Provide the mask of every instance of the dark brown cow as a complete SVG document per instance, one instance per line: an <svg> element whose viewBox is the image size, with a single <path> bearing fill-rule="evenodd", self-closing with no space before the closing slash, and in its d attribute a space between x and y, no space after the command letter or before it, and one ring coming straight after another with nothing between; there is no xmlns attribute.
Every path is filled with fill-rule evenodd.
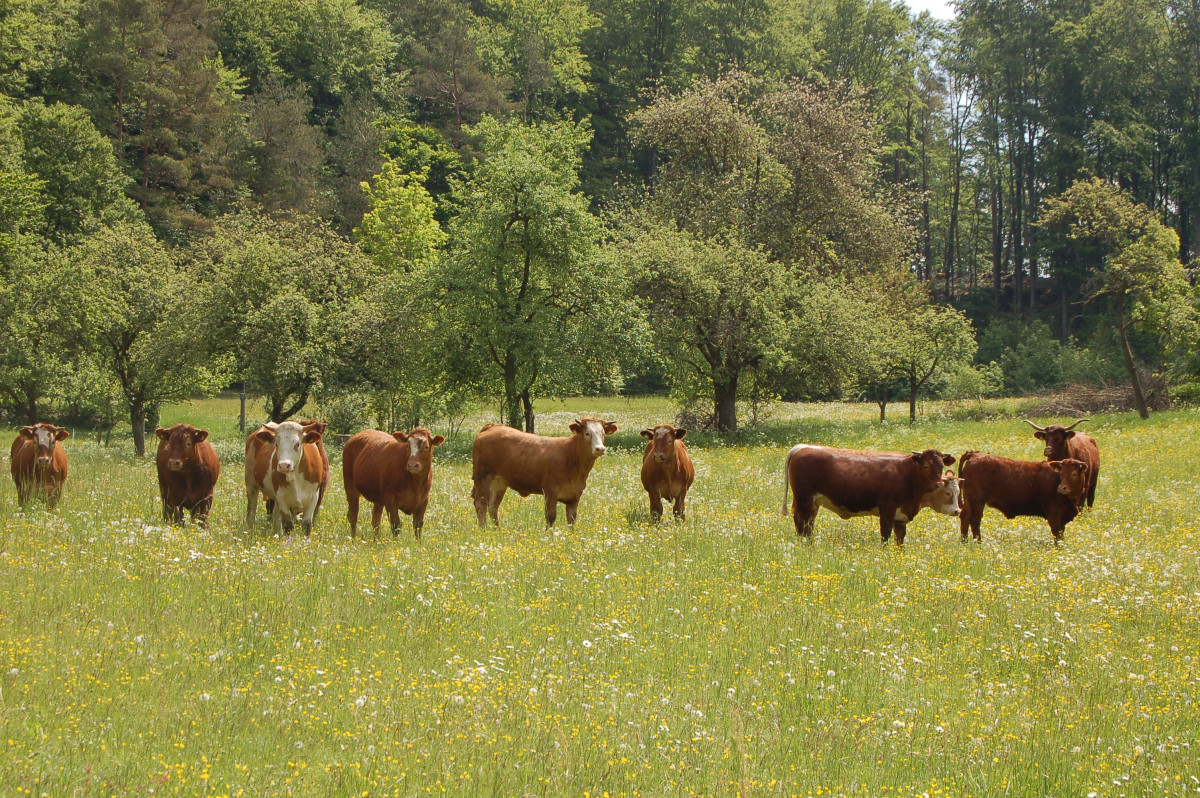
<svg viewBox="0 0 1200 798"><path fill-rule="evenodd" d="M682 440L688 430L665 424L641 431L641 436L647 439L641 472L641 481L649 496L652 519L657 522L663 514L662 498L674 502L674 516L680 520L685 520L685 497L694 479L695 471L687 449Z"/></svg>
<svg viewBox="0 0 1200 798"><path fill-rule="evenodd" d="M208 432L183 423L168 428L156 428L155 433L159 439L156 460L164 518L169 522L182 524L184 510L189 510L193 521L205 525L212 506L214 487L219 474L219 459L208 437Z"/></svg>
<svg viewBox="0 0 1200 798"><path fill-rule="evenodd" d="M328 462L321 444L325 423L312 423L306 426L290 421L264 426L251 435L248 441L246 458L247 526L253 528L260 490L267 497L275 531L291 533L294 518L298 517L306 537L310 533L328 476Z"/></svg>
<svg viewBox="0 0 1200 798"><path fill-rule="evenodd" d="M51 509L55 508L61 496L68 469L66 453L59 443L70 436L69 430L47 423L38 423L31 426L22 427L12 445L10 462L11 473L17 488L19 505L24 509L29 499L36 495L41 497Z"/></svg>
<svg viewBox="0 0 1200 798"><path fill-rule="evenodd" d="M558 502L565 504L568 524L575 523L580 498L595 461L606 453L605 436L617 431L617 424L586 416L568 425L572 435L564 437L547 437L519 431L510 427L488 424L477 434L473 446L473 500L480 526L485 526L487 514L498 527L498 508L506 490L511 488L523 497L533 494L544 495L547 528L555 524Z"/></svg>
<svg viewBox="0 0 1200 798"><path fill-rule="evenodd" d="M931 449L908 454L889 452L847 450L801 444L790 450L785 461L785 495L783 512L787 513L787 494L789 485L794 495L792 511L797 533L807 537L812 535L818 506L826 506L843 518L878 514L882 542L887 542L894 528L897 545L903 545L907 524L919 511L926 496L944 485L943 468L955 462L954 456Z"/></svg>
<svg viewBox="0 0 1200 798"><path fill-rule="evenodd" d="M432 467L433 449L445 441L443 435L433 435L426 428L416 427L407 433L397 432L391 435L379 430L365 430L355 435L345 444L342 457L344 482L348 501L348 517L352 535L356 535L360 496L373 503L372 524L377 538L383 510L387 510L393 536L399 535L399 512L412 515L415 538L419 541L432 483Z"/></svg>
<svg viewBox="0 0 1200 798"><path fill-rule="evenodd" d="M318 450L320 459L323 464L316 509L314 510L313 519L314 524L321 506L330 477L330 464L323 442L323 435L327 427L327 422L309 419L297 422L307 431L315 431L320 433L314 444ZM259 449L269 445L264 439L256 437L258 432L264 430L274 431L278 427L278 422L268 421L247 438L245 462L246 466L246 484L249 485L253 479L252 469ZM274 515L274 499L264 491L263 495L268 513Z"/></svg>
<svg viewBox="0 0 1200 798"><path fill-rule="evenodd" d="M1100 458L1097 441L1088 434L1072 429L1077 425L1091 419L1081 418L1069 426L1055 425L1040 427L1027 419L1024 421L1035 429L1035 437L1045 442L1044 455L1048 461L1061 461L1069 458L1078 460L1088 465L1088 486L1085 494L1087 507L1093 507L1100 463Z"/></svg>
<svg viewBox="0 0 1200 798"><path fill-rule="evenodd" d="M962 483L964 511L960 517L961 535L965 541L969 529L976 541L981 540L980 523L985 507L992 506L1009 519L1021 516L1046 518L1056 543L1060 540L1066 524L1077 516L1088 482L1088 467L1086 463L1073 459L1031 462L1015 460L969 450L961 458L959 472Z"/></svg>

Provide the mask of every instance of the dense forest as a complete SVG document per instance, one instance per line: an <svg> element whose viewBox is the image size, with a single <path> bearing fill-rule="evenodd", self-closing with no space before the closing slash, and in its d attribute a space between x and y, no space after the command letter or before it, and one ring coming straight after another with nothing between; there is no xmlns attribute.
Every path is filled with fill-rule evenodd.
<svg viewBox="0 0 1200 798"><path fill-rule="evenodd" d="M670 392L697 421L736 433L739 407L783 399L832 398L905 401L913 418L919 397L1015 394L1089 384L1127 386L1142 417L1155 401L1200 399L1195 280L1200 244L1200 0L962 0L951 23L880 0L7 0L0 9L0 413L11 424L54 418L103 430L129 423L139 453L161 403L232 387L263 397L265 415L280 421L315 401L337 431L445 420L478 402L496 403L508 424L534 429L537 397L608 392Z"/></svg>

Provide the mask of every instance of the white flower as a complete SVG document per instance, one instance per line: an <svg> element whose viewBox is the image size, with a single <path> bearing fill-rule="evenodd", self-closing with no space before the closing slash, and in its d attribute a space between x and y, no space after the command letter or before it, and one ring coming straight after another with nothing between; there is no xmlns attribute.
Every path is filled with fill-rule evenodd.
<svg viewBox="0 0 1200 798"><path fill-rule="evenodd" d="M584 648L588 648L592 647L592 641L586 639L582 641L582 645Z"/></svg>

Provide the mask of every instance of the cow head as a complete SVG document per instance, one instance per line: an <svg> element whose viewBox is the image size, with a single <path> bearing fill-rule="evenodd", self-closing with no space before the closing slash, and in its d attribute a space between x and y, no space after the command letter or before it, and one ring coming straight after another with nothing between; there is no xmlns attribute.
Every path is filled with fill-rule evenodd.
<svg viewBox="0 0 1200 798"><path fill-rule="evenodd" d="M685 437L687 430L682 428L675 428L667 423L655 427L642 430L640 435L653 443L652 455L655 462L664 463L675 458L675 450L674 441Z"/></svg>
<svg viewBox="0 0 1200 798"><path fill-rule="evenodd" d="M912 451L912 459L917 467L918 475L918 484L923 487L923 494L942 486L943 482L942 475L944 467L951 465L955 462L954 456L931 449L920 451Z"/></svg>
<svg viewBox="0 0 1200 798"><path fill-rule="evenodd" d="M929 492L923 497L922 504L937 512L957 518L961 513L960 498L962 480L954 475L952 470L946 469L942 476L942 485Z"/></svg>
<svg viewBox="0 0 1200 798"><path fill-rule="evenodd" d="M441 445L446 439L441 435L434 435L427 429L420 427L415 427L407 433L401 432L394 433L393 437L400 443L408 446L409 454L407 461L407 470L413 475L431 470L433 451L434 447Z"/></svg>
<svg viewBox="0 0 1200 798"><path fill-rule="evenodd" d="M574 422L569 425L570 431L580 437L581 441L588 449L593 457L597 458L604 455L606 451L605 440L605 435L615 433L617 429L617 424L590 417L586 417Z"/></svg>
<svg viewBox="0 0 1200 798"><path fill-rule="evenodd" d="M1059 476L1058 493L1066 496L1078 504L1086 491L1088 484L1088 465L1081 461L1069 458L1059 461L1055 461L1048 463Z"/></svg>
<svg viewBox="0 0 1200 798"><path fill-rule="evenodd" d="M1043 455L1049 460L1054 461L1067 459L1070 455L1068 442L1075 434L1074 427L1081 423L1091 419L1081 418L1069 426L1053 425L1041 427L1026 419L1025 422L1035 429L1035 437L1044 441L1045 445Z"/></svg>
<svg viewBox="0 0 1200 798"><path fill-rule="evenodd" d="M69 430L46 423L38 423L33 425L24 427L19 432L20 436L35 443L37 450L35 465L42 468L49 467L55 446L57 442L67 439L70 435Z"/></svg>
<svg viewBox="0 0 1200 798"><path fill-rule="evenodd" d="M186 463L194 459L194 447L208 438L208 431L196 428L187 424L180 423L168 428L159 427L155 431L156 436L160 439L159 456L160 461L165 459L168 468L173 471L181 471Z"/></svg>
<svg viewBox="0 0 1200 798"><path fill-rule="evenodd" d="M256 437L265 443L274 444L275 448L274 459L274 468L283 473L290 473L298 467L303 458L303 445L320 442L324 429L324 423L314 422L303 426L299 423L288 421L273 425L269 424L255 433Z"/></svg>

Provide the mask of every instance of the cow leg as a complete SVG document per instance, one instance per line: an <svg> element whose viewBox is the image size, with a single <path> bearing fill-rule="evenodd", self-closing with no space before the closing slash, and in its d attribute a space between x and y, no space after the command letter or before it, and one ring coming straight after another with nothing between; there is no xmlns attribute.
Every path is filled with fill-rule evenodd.
<svg viewBox="0 0 1200 798"><path fill-rule="evenodd" d="M17 479L16 481L18 497L18 503L21 509L24 510L27 503L29 494L28 483L24 480Z"/></svg>
<svg viewBox="0 0 1200 798"><path fill-rule="evenodd" d="M255 522L259 498L259 491L257 485L246 485L246 525L249 530L252 530Z"/></svg>
<svg viewBox="0 0 1200 798"><path fill-rule="evenodd" d="M1065 522L1061 513L1051 509L1047 515L1047 520L1056 546L1061 543L1065 526Z"/></svg>
<svg viewBox="0 0 1200 798"><path fill-rule="evenodd" d="M393 538L397 538L400 531L400 517L398 509L396 505L388 504L387 510Z"/></svg>
<svg viewBox="0 0 1200 798"><path fill-rule="evenodd" d="M420 541L427 504L419 506L415 509L412 515L415 540Z"/></svg>
<svg viewBox="0 0 1200 798"><path fill-rule="evenodd" d="M477 515L478 523L481 529L485 526L490 494L490 479L484 477L473 482L472 491L472 499Z"/></svg>
<svg viewBox="0 0 1200 798"><path fill-rule="evenodd" d="M575 501L564 503L566 511L568 526L573 526L576 520L579 500L577 498Z"/></svg>
<svg viewBox="0 0 1200 798"><path fill-rule="evenodd" d="M1089 509L1093 506L1098 478L1098 466L1090 476L1091 477L1086 499L1087 505Z"/></svg>
<svg viewBox="0 0 1200 798"><path fill-rule="evenodd" d="M199 501L191 510L191 517L194 522L202 526L206 526L214 495L210 494Z"/></svg>
<svg viewBox="0 0 1200 798"><path fill-rule="evenodd" d="M895 516L896 508L893 506L886 506L881 505L879 509L881 542L886 544L891 536L892 531L895 524Z"/></svg>
<svg viewBox="0 0 1200 798"><path fill-rule="evenodd" d="M372 525L375 538L377 540L379 536L379 532L384 508L382 504L373 504L372 515Z"/></svg>
<svg viewBox="0 0 1200 798"><path fill-rule="evenodd" d="M662 500L659 489L656 486L648 490L650 505L650 513L652 522L658 523L661 518L663 511Z"/></svg>
<svg viewBox="0 0 1200 798"><path fill-rule="evenodd" d="M903 547L906 534L906 523L897 521L894 525L895 539L896 545L899 547Z"/></svg>
<svg viewBox="0 0 1200 798"><path fill-rule="evenodd" d="M507 489L506 486L493 479L488 500L488 512L493 524L497 527L499 526L498 517L498 509Z"/></svg>
<svg viewBox="0 0 1200 798"><path fill-rule="evenodd" d="M356 537L356 531L359 512L360 494L348 481L345 487L348 505L348 520L352 538Z"/></svg>
<svg viewBox="0 0 1200 798"><path fill-rule="evenodd" d="M795 495L793 507L793 518L796 529L798 535L811 540L815 524L815 520L818 510L814 503L811 495L802 498L800 494Z"/></svg>
<svg viewBox="0 0 1200 798"><path fill-rule="evenodd" d="M686 491L679 494L674 500L673 513L676 519L680 521L685 521L685 501Z"/></svg>
<svg viewBox="0 0 1200 798"><path fill-rule="evenodd" d="M545 510L546 528L552 527L556 521L558 500L556 494L547 491L544 496L545 500Z"/></svg>
<svg viewBox="0 0 1200 798"><path fill-rule="evenodd" d="M291 512L281 509L277 500L277 510L279 514L284 532L290 537L294 529L294 518Z"/></svg>
<svg viewBox="0 0 1200 798"><path fill-rule="evenodd" d="M961 539L966 542L968 529L970 529L976 542L981 542L981 534L980 529L981 519L983 512L982 508L977 510L969 506L964 507L960 516L960 525Z"/></svg>

